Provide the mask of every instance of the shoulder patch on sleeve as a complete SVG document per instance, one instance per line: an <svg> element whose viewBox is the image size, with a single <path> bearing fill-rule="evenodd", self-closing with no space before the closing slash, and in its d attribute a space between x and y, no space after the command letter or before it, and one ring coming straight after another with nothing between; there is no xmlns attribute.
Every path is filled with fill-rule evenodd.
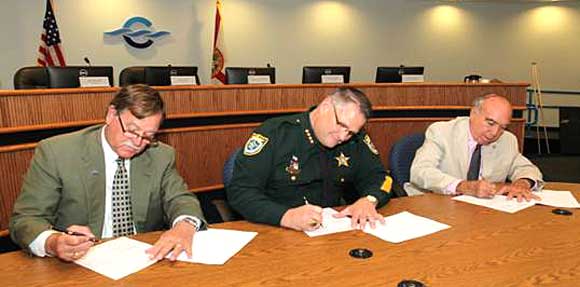
<svg viewBox="0 0 580 287"><path fill-rule="evenodd" d="M379 153L378 151L372 142L370 136L367 134L366 134L363 139L363 141L368 147L371 152L376 155L379 155Z"/></svg>
<svg viewBox="0 0 580 287"><path fill-rule="evenodd" d="M262 135L257 133L253 133L249 139L247 141L244 147L244 149L243 154L247 156L253 156L259 154L266 144L268 143L269 139L266 137Z"/></svg>
<svg viewBox="0 0 580 287"><path fill-rule="evenodd" d="M385 179L381 186L381 190L384 192L389 193L391 192L393 180L391 176L387 175L386 177L385 175Z"/></svg>

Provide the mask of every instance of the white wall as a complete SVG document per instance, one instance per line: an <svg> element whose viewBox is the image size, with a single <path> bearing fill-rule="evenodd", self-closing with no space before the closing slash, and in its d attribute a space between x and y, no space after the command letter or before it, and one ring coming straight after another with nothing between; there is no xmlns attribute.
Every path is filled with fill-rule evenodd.
<svg viewBox="0 0 580 287"><path fill-rule="evenodd" d="M268 62L277 68L277 83L297 83L301 81L301 69L302 65L335 64L352 66L351 81L373 81L376 65L425 65L428 81L455 81L470 73L479 73L488 78L497 78L507 81L529 81L530 62L538 62L542 88L580 90L580 3L576 1L552 4L512 2L507 3L489 2L451 4L438 1L404 0L361 0L339 1L287 0L223 0L225 52L228 66L264 66ZM83 65L83 57L88 56L95 65L114 65L116 79L122 68L133 65L151 65L166 64L199 66L202 83L209 83L211 51L215 4L214 0L53 0L68 65ZM0 32L4 37L0 44L0 88L11 90L13 73L20 67L35 64L36 54L44 10L44 0L3 0L0 5ZM172 35L144 50L132 49L122 41L104 37L102 33L120 27L127 18L138 15L151 19L156 30L169 30Z"/></svg>

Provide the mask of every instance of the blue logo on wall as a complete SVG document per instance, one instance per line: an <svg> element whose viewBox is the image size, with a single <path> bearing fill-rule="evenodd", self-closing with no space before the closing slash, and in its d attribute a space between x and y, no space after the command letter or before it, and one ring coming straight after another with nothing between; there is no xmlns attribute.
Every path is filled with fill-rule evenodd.
<svg viewBox="0 0 580 287"><path fill-rule="evenodd" d="M146 48L152 45L155 39L171 34L167 31L160 31L154 32L149 29L152 25L152 22L143 17L138 16L127 19L121 28L108 32L104 32L105 35L112 36L117 36L121 35L126 42L126 43L135 48L142 49ZM137 27L143 26L147 28L134 29L135 25Z"/></svg>

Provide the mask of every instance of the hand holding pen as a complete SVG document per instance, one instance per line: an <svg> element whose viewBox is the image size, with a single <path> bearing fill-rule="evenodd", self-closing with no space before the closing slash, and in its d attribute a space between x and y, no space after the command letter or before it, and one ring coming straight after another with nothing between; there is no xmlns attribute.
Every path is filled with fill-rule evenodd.
<svg viewBox="0 0 580 287"><path fill-rule="evenodd" d="M55 227L53 227L52 230L64 233L65 234L75 236L84 236L88 237L88 240L94 243L98 243L100 241L91 233L87 234L85 233L71 230L67 230Z"/></svg>
<svg viewBox="0 0 580 287"><path fill-rule="evenodd" d="M57 257L64 261L74 261L83 257L94 244L98 241L89 228L85 226L72 225L65 229L54 227L52 229L60 232L56 232L48 236L45 242L45 252L49 255Z"/></svg>
<svg viewBox="0 0 580 287"><path fill-rule="evenodd" d="M323 220L316 220L318 219L311 218L309 222L309 224L310 226L318 228L319 227L324 227L322 221ZM307 199L306 196L303 196L304 201L305 205L310 205L310 204Z"/></svg>

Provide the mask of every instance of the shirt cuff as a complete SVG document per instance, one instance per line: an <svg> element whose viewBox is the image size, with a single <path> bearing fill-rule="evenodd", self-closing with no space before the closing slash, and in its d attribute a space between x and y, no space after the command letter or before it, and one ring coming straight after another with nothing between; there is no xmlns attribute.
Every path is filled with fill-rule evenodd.
<svg viewBox="0 0 580 287"><path fill-rule="evenodd" d="M523 177L525 178L520 178L527 180L530 184L530 190L533 191L540 191L541 189L540 185L537 180L536 180L529 178Z"/></svg>
<svg viewBox="0 0 580 287"><path fill-rule="evenodd" d="M459 179L457 179L445 187L442 192L447 195L455 195L457 194L456 191L458 184L463 180Z"/></svg>
<svg viewBox="0 0 580 287"><path fill-rule="evenodd" d="M28 246L32 254L37 255L35 256L43 257L47 256L52 257L50 254L46 253L45 247L46 241L50 235L57 233L59 233L58 231L50 230L46 230L39 234Z"/></svg>
<svg viewBox="0 0 580 287"><path fill-rule="evenodd" d="M195 222L195 228L196 232L200 230L201 230L205 229L205 225L204 222L197 217L188 215L179 215L173 222L172 227L174 227L178 222L183 220L186 219L193 220L191 221Z"/></svg>

